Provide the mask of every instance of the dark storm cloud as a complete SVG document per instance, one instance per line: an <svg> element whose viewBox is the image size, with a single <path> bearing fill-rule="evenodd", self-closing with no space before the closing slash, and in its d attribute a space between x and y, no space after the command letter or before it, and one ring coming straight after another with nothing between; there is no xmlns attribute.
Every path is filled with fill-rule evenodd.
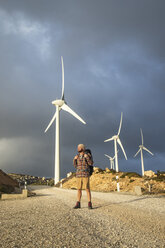
<svg viewBox="0 0 165 248"><path fill-rule="evenodd" d="M165 2L160 0L156 2L151 0L143 1L103 1L105 2L95 1L43 1L39 0L33 1L22 1L2 1L1 6L10 13L20 12L28 16L33 19L45 24L46 23L53 26L52 33L56 34L57 27L60 28L61 33L66 32L68 41L78 41L77 47L83 43L86 45L86 49L88 44L91 47L103 47L103 45L108 45L110 41L115 42L128 40L142 42L142 46L146 46L145 48L151 49L150 51L157 53L163 57L164 49L164 8ZM67 48L66 46L65 52L69 52ZM61 45L65 46L66 42ZM157 46L158 42L160 46Z"/></svg>
<svg viewBox="0 0 165 248"><path fill-rule="evenodd" d="M136 152L141 141L140 128L143 129L145 144L155 155L154 159L145 154L147 161L145 165L147 169L153 168L156 162L159 169L163 169L165 160L163 135L165 135L164 120L165 105L164 86L165 73L164 48L165 39L164 28L164 1L67 1L21 1L0 1L0 15L1 21L0 28L0 50L1 54L0 63L0 105L1 123L0 128L1 146L6 147L3 151L5 158L0 166L9 170L28 170L32 174L48 175L52 176L54 155L54 126L44 135L44 130L55 111L51 101L61 96L61 73L60 56L63 55L65 68L65 95L67 103L74 110L87 122L85 126L65 112L61 112L61 167L63 176L72 169L72 158L76 152L77 143L86 143L93 151L96 165L104 167L110 163L104 156L104 152L113 155L114 151L113 143L104 143L103 141L115 134L118 130L121 112L123 112L123 124L121 132L121 139L129 159L126 163L120 150L119 155L119 168L139 171L140 157L133 161L133 156ZM19 147L23 147L25 151L24 156L18 155ZM14 142L15 150L11 149Z"/></svg>

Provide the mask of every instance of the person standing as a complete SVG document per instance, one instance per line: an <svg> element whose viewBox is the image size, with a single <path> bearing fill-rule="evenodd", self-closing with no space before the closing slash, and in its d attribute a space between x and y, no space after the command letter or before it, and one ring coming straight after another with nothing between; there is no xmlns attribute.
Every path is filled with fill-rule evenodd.
<svg viewBox="0 0 165 248"><path fill-rule="evenodd" d="M75 156L73 160L73 164L76 169L77 187L78 192L77 193L77 202L75 206L74 205L74 209L81 208L81 206L80 202L81 202L82 191L83 185L85 189L86 189L88 201L88 208L91 209L92 209L91 197L90 186L90 179L89 166L92 165L93 165L93 160L91 155L90 157L90 154L85 152L85 147L83 144L79 144L77 148L78 152L78 155Z"/></svg>

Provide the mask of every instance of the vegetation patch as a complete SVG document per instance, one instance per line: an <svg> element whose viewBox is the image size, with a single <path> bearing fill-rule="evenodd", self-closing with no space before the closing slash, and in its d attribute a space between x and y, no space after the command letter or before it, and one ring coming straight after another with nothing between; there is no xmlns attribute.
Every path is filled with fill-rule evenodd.
<svg viewBox="0 0 165 248"><path fill-rule="evenodd" d="M159 175L159 176L151 178L150 180L154 180L160 182L165 182L165 176L163 175Z"/></svg>
<svg viewBox="0 0 165 248"><path fill-rule="evenodd" d="M120 176L120 178L125 178L127 176L129 178L133 177L142 178L142 176L135 172L124 172L123 175Z"/></svg>
<svg viewBox="0 0 165 248"><path fill-rule="evenodd" d="M109 173L116 174L116 171L112 169L111 168Z"/></svg>
<svg viewBox="0 0 165 248"><path fill-rule="evenodd" d="M160 171L158 170L156 174L158 176L151 179L153 179L153 180L161 182L165 182L165 171Z"/></svg>

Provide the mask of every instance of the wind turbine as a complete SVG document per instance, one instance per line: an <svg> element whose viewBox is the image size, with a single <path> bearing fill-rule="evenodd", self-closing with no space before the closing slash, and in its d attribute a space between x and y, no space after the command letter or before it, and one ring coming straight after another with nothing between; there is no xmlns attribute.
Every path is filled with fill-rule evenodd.
<svg viewBox="0 0 165 248"><path fill-rule="evenodd" d="M45 133L56 119L55 145L55 169L54 182L55 184L59 182L60 178L60 116L59 114L61 109L66 111L67 112L68 112L84 124L86 124L86 122L77 114L67 105L65 100L64 97L64 67L63 58L61 55L62 73L62 92L61 99L56 100L52 101L52 104L56 106L56 111L54 115L49 124L45 130Z"/></svg>
<svg viewBox="0 0 165 248"><path fill-rule="evenodd" d="M110 168L114 170L114 163L115 155L113 158L106 154L104 154L105 156L109 158L110 162Z"/></svg>
<svg viewBox="0 0 165 248"><path fill-rule="evenodd" d="M151 154L152 155L154 154L151 152L146 148L145 148L143 144L144 144L143 133L142 134L142 129L140 129L142 142L142 145L139 145L139 150L138 151L134 156L135 158L140 151L141 153L141 160L142 172L142 176L144 176L144 165L143 154L143 150L144 150Z"/></svg>
<svg viewBox="0 0 165 248"><path fill-rule="evenodd" d="M115 158L115 162L116 172L120 171L119 170L118 166L118 162L117 147L117 143L119 144L122 150L126 160L127 160L127 157L122 144L120 140L119 136L121 129L122 123L122 119L123 113L121 113L121 118L119 127L117 135L112 136L111 138L104 141L105 142L111 141L114 140L114 144Z"/></svg>

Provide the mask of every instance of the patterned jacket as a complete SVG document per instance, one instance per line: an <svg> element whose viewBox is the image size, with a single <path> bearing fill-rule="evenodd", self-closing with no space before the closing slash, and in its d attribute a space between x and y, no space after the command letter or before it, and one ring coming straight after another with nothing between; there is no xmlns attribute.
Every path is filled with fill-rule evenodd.
<svg viewBox="0 0 165 248"><path fill-rule="evenodd" d="M88 154L82 154L84 155L78 154L77 157L78 158L73 160L73 164L76 169L76 177L89 177L89 165L93 165L93 161L91 156Z"/></svg>

